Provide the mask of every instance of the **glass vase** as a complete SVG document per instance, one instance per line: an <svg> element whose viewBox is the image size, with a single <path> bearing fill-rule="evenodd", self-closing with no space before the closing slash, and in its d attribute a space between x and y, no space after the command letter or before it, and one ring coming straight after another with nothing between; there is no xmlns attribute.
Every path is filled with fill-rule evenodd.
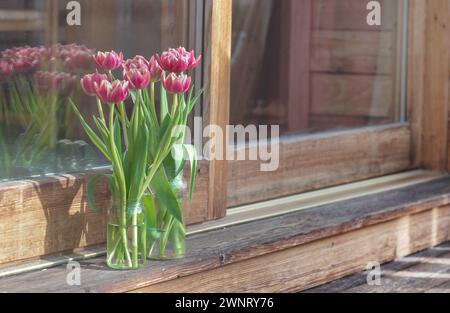
<svg viewBox="0 0 450 313"><path fill-rule="evenodd" d="M121 270L137 269L146 263L146 215L141 201L121 201L116 197L108 213L107 238L107 265L111 268Z"/></svg>
<svg viewBox="0 0 450 313"><path fill-rule="evenodd" d="M157 229L149 230L152 234L148 237L153 237L149 241L147 254L150 259L157 260L162 260L179 259L185 257L186 245L185 247L186 230L184 222L178 221L162 203L156 194L154 198L154 204L156 213ZM186 190L187 185L183 175L181 175L170 181L170 185L177 197L177 201L181 204Z"/></svg>

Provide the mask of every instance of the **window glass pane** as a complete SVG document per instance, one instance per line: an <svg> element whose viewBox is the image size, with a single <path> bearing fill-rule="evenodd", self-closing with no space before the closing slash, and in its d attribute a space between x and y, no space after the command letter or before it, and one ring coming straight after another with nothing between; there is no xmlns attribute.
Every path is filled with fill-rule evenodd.
<svg viewBox="0 0 450 313"><path fill-rule="evenodd" d="M15 0L0 2L0 55L1 59L0 96L0 180L25 177L50 173L76 172L106 164L84 133L68 102L69 96L75 100L85 117L96 112L95 98L84 96L79 84L80 76L94 71L91 55L96 51L113 50L122 51L126 59L139 54L149 59L151 55L169 47L184 45L188 47L194 44L188 42L188 12L195 1L159 0L79 0L81 17L81 25L69 25L67 15L73 11L66 8L68 1L48 0ZM48 92L50 73L57 73L61 81L56 92ZM11 69L13 63L13 73L8 73Z"/></svg>
<svg viewBox="0 0 450 313"><path fill-rule="evenodd" d="M232 86L231 91L231 124L280 125L281 134L294 133L307 134L317 132L387 124L404 121L404 107L406 24L407 0L381 0L380 11L367 9L368 0L234 0L233 6ZM367 20L368 14L376 20L377 14L381 19L381 25L369 25Z"/></svg>

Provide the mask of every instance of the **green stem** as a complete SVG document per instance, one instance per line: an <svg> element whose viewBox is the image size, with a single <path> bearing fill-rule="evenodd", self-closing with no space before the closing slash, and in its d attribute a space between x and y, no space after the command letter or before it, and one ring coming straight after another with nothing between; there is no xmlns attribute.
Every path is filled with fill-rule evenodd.
<svg viewBox="0 0 450 313"><path fill-rule="evenodd" d="M122 102L119 104L120 116L123 129L123 134L124 138L125 146L128 147L128 137L127 130L128 126L126 113L125 109L124 102Z"/></svg>
<svg viewBox="0 0 450 313"><path fill-rule="evenodd" d="M178 102L179 104L178 98L178 94L174 94L173 97L173 103L171 113L172 118L174 116L176 111L178 108Z"/></svg>
<svg viewBox="0 0 450 313"><path fill-rule="evenodd" d="M150 106L152 117L156 126L159 128L159 125L156 110L155 90L155 83L153 82L151 83L150 94ZM162 121L161 122L162 124Z"/></svg>
<svg viewBox="0 0 450 313"><path fill-rule="evenodd" d="M162 237L160 241L160 243L158 247L158 255L159 257L163 257L165 252L169 236L170 236L171 230L174 223L174 218L172 215L168 215L168 221L167 221L163 236Z"/></svg>
<svg viewBox="0 0 450 313"><path fill-rule="evenodd" d="M120 226L125 254L130 267L132 266L128 248L127 231L126 227L127 223L126 198L126 189L125 180L121 165L118 158L114 140L114 109L112 106L110 109L109 128L110 126L110 138L111 152L113 164L113 170L117 173L121 191L120 190L121 196L121 225Z"/></svg>
<svg viewBox="0 0 450 313"><path fill-rule="evenodd" d="M103 110L102 106L101 101L98 97L97 99L97 103L99 114L101 119L104 123L106 126L106 123Z"/></svg>
<svg viewBox="0 0 450 313"><path fill-rule="evenodd" d="M138 214L135 209L136 208L133 208L132 219L132 256L133 268L137 268L138 266Z"/></svg>

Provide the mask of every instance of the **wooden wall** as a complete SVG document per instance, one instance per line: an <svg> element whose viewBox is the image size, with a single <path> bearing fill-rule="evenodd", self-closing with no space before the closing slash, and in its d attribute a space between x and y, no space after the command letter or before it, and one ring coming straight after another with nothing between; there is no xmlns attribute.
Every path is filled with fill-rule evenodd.
<svg viewBox="0 0 450 313"><path fill-rule="evenodd" d="M356 0L315 0L271 1L255 1L252 9L247 5L234 6L231 123L280 124L283 132L330 129L391 123L399 120L400 84L401 12L400 1L381 0L382 26L368 26L366 19L367 14L366 1ZM242 36L247 40L243 48ZM255 31L250 25L258 26ZM253 17L258 12L258 18Z"/></svg>

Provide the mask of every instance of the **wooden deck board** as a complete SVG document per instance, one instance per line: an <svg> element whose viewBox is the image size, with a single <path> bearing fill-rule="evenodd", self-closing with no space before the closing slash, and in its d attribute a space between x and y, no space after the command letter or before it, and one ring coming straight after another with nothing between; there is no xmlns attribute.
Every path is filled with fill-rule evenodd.
<svg viewBox="0 0 450 313"><path fill-rule="evenodd" d="M369 285L367 282L367 272L358 273L335 281L306 291L306 293L426 293L431 292L450 293L450 242L449 242L400 259L381 266L381 285Z"/></svg>

